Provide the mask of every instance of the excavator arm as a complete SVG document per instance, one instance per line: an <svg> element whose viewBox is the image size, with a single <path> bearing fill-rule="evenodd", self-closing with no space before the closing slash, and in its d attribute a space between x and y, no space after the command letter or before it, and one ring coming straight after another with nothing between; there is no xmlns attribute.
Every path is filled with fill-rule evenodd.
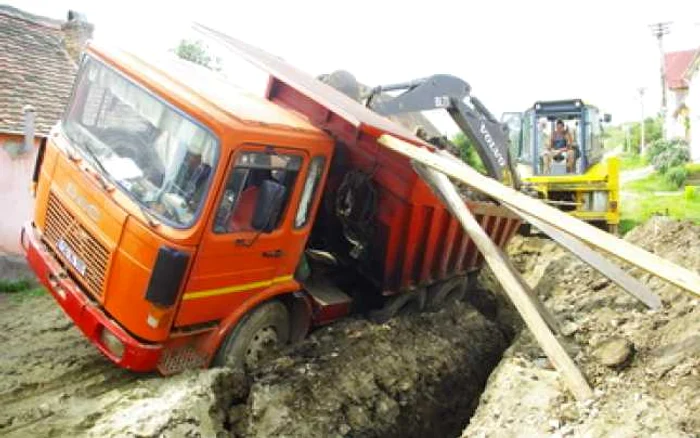
<svg viewBox="0 0 700 438"><path fill-rule="evenodd" d="M517 190L520 186L520 181L509 153L506 128L492 115L479 99L470 94L471 88L468 83L454 76L442 74L407 82L376 87L372 89L366 101L366 106L379 114L387 116L438 109L446 110L459 128L473 143L490 177L501 181L509 180ZM393 96L386 93L400 91L399 95Z"/></svg>

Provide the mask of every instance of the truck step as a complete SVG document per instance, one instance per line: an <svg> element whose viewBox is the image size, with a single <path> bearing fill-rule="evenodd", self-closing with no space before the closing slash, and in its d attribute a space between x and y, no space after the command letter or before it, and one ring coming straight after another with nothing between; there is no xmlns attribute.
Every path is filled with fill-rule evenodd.
<svg viewBox="0 0 700 438"><path fill-rule="evenodd" d="M304 283L304 288L311 297L313 301L314 313L314 322L319 325L324 324L348 314L351 308L352 298L334 285L328 281L315 281L311 280Z"/></svg>

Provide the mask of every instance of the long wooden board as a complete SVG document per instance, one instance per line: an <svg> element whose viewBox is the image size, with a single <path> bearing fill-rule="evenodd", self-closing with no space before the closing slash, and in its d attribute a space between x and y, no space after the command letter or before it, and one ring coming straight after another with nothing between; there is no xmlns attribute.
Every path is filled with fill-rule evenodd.
<svg viewBox="0 0 700 438"><path fill-rule="evenodd" d="M481 192L499 201L505 206L522 211L561 231L584 241L590 245L642 269L690 292L700 296L700 275L644 250L567 214L549 206L539 200L532 198L481 174L465 164L456 162L393 136L385 134L379 137L378 142L396 152L460 181Z"/></svg>
<svg viewBox="0 0 700 438"><path fill-rule="evenodd" d="M661 299L643 284L627 273L618 266L572 236L546 224L538 219L516 208L511 208L512 211L547 235L560 245L575 255L580 259L619 286L626 292L643 303L650 309L656 310L661 307ZM445 151L438 151L438 154L454 161L460 161L457 157ZM553 325L548 321L552 329L557 332Z"/></svg>
<svg viewBox="0 0 700 438"><path fill-rule="evenodd" d="M643 303L648 307L655 310L661 308L661 301L659 297L650 290L643 284L627 273L615 264L576 239L548 225L532 216L518 210L514 209L515 212L520 214L524 219L549 236L560 245L574 254L590 266L619 286L626 292Z"/></svg>
<svg viewBox="0 0 700 438"><path fill-rule="evenodd" d="M444 174L415 162L415 168L423 178L439 196L451 212L458 220L475 244L494 273L525 322L550 360L563 377L574 396L579 400L585 400L591 398L593 393L585 378L551 331L524 286L525 282L520 275L512 266L503 252L490 238L476 220L467 207L453 184Z"/></svg>

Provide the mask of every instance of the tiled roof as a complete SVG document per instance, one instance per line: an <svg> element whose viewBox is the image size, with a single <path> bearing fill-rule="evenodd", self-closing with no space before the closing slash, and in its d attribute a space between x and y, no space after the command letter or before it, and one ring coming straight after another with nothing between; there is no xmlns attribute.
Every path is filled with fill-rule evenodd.
<svg viewBox="0 0 700 438"><path fill-rule="evenodd" d="M683 88L687 86L687 84L684 77L687 70L695 56L696 50L686 50L684 51L672 52L666 53L664 57L665 69L665 77L668 88L673 89Z"/></svg>
<svg viewBox="0 0 700 438"><path fill-rule="evenodd" d="M33 106L36 113L36 135L45 135L61 116L62 112L70 93L77 67L64 49L61 22L28 14L8 6L0 5L0 132L23 133L24 118L23 109L27 104Z"/></svg>

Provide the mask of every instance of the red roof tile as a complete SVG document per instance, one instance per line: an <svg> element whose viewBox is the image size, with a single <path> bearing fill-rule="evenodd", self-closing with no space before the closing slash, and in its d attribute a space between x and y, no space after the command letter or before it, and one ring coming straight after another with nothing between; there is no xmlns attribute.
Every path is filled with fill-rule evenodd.
<svg viewBox="0 0 700 438"><path fill-rule="evenodd" d="M683 88L687 86L684 76L695 56L697 50L685 50L687 51L670 52L665 54L664 60L665 64L665 75L667 86L671 89Z"/></svg>
<svg viewBox="0 0 700 438"><path fill-rule="evenodd" d="M23 108L27 105L33 106L36 112L35 130L38 135L46 135L50 129L59 119L70 93L77 67L64 48L64 37L60 21L32 15L3 4L0 8L0 83L0 132L17 133L23 132L24 120Z"/></svg>

